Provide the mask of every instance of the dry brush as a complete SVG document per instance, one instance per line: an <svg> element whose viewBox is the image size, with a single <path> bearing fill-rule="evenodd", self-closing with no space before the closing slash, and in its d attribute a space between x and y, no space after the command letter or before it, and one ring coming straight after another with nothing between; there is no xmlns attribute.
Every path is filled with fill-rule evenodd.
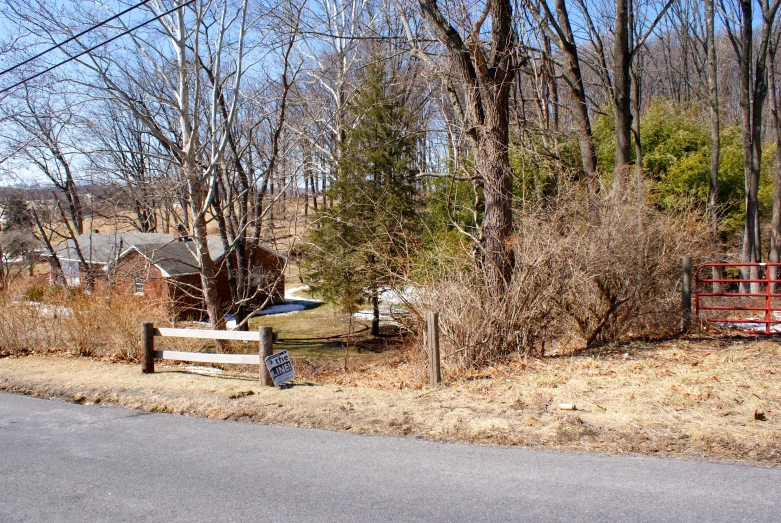
<svg viewBox="0 0 781 523"><path fill-rule="evenodd" d="M466 249L428 271L418 305L421 309L440 311L441 335L446 346L443 355L445 365L451 372L491 364L511 355L542 356L547 350L570 351L629 338L669 335L679 328L680 265L682 256L705 253L709 244L707 215L693 208L674 215L658 212L641 186L620 200L606 195L601 197L599 223L590 222L583 192L572 191L536 209L518 214L512 245L515 263L513 275L505 293L495 297L483 283L485 279L479 259Z"/></svg>

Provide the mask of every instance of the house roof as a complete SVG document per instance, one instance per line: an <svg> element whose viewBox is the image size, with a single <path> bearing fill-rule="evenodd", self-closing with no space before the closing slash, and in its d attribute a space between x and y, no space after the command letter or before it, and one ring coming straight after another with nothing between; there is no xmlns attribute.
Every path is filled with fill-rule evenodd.
<svg viewBox="0 0 781 523"><path fill-rule="evenodd" d="M112 263L132 249L136 250L163 271L165 276L194 274L199 273L195 247L192 241L176 241L174 235L157 233L119 232L110 233L86 233L77 237L78 244L86 261L93 264L107 264ZM58 256L61 260L80 261L73 240L69 240L59 245L56 250ZM209 252L213 260L217 261L226 253L220 236L209 236L207 239ZM284 256L264 246L259 247L284 260Z"/></svg>
<svg viewBox="0 0 781 523"><path fill-rule="evenodd" d="M173 236L169 234L129 232L113 232L111 233L87 233L77 236L78 245L86 262L93 264L105 264L113 262L120 256L126 253L134 245L143 243L164 242L173 241ZM59 260L80 261L75 245L74 240L69 240L59 244L55 250Z"/></svg>
<svg viewBox="0 0 781 523"><path fill-rule="evenodd" d="M195 244L191 241L169 241L134 245L133 247L163 272L165 276L172 276L194 274L199 273ZM209 252L214 260L219 259L225 252L220 237L208 237Z"/></svg>

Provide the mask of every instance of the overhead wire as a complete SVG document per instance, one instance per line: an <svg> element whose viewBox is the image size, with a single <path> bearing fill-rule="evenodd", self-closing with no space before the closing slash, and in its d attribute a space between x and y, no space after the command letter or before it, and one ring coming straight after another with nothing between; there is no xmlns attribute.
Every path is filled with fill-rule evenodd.
<svg viewBox="0 0 781 523"><path fill-rule="evenodd" d="M193 3L196 0L188 0L183 3L133 27L122 32L71 57L45 69L10 86L0 90L1 95L13 89L45 74L57 68L81 57L111 42L136 30L150 23L176 11Z"/></svg>
<svg viewBox="0 0 781 523"><path fill-rule="evenodd" d="M148 3L151 0L144 0L139 3L126 9L103 21L84 30L77 34L72 36L37 54L11 67L0 72L0 76L4 75L37 59L63 46L112 21L131 11Z"/></svg>

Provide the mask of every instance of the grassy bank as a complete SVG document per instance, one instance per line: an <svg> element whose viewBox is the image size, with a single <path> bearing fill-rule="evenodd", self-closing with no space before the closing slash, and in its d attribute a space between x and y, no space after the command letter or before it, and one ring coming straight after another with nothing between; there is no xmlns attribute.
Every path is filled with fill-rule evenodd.
<svg viewBox="0 0 781 523"><path fill-rule="evenodd" d="M284 390L259 388L254 368L225 371L215 377L192 374L183 366L161 366L154 375L141 375L139 366L56 354L1 357L0 362L0 386L2 390L83 403L99 403L160 412L256 422L486 444L514 445L622 454L634 453L702 459L751 462L772 465L781 464L781 346L777 342L742 339L692 339L652 343L637 343L568 356L525 361L521 359L449 380L439 389L426 388L423 356L414 350L389 350L368 359L348 358L346 371L343 360L325 360L319 365L300 358L296 362L300 377L292 388ZM560 403L574 403L576 410L560 410Z"/></svg>

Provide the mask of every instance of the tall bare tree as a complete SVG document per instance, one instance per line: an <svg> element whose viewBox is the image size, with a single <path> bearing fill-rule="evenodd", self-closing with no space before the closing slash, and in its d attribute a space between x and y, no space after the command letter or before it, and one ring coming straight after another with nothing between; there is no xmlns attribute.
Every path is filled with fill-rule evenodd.
<svg viewBox="0 0 781 523"><path fill-rule="evenodd" d="M487 0L478 14L465 12L463 17L446 17L436 0L418 0L419 13L426 22L437 41L443 46L445 62L439 62L419 45L408 21L405 24L406 33L415 53L441 78L450 97L452 107L461 120L464 132L471 142L477 173L476 183L483 189L485 197L485 213L482 221L480 243L484 254L488 287L493 293L502 293L511 280L514 264L512 252L509 246L513 220L512 201L513 174L509 161L509 146L510 92L516 68L516 40L514 32L512 3L508 0ZM490 31L483 32L483 26L490 17ZM404 17L403 7L397 3L398 12Z"/></svg>
<svg viewBox="0 0 781 523"><path fill-rule="evenodd" d="M590 220L595 223L598 219L594 195L599 192L600 186L595 143L589 113L589 106L583 78L578 50L578 45L573 32L568 8L564 0L555 0L555 17L545 1L536 4L527 0L526 5L550 40L554 42L562 54L563 73L572 98L569 108L574 119L583 170L587 178L590 215ZM538 5L545 12L540 12Z"/></svg>
<svg viewBox="0 0 781 523"><path fill-rule="evenodd" d="M6 97L3 110L8 117L2 133L7 149L6 154L21 164L22 169L32 168L49 180L54 187L58 196L64 199L67 207L67 216L77 236L84 232L84 209L79 192L73 160L79 155L71 132L75 124L77 109L74 104L75 100L68 98L57 92L56 86L44 84L35 86L25 84L16 92Z"/></svg>
<svg viewBox="0 0 781 523"><path fill-rule="evenodd" d="M145 128L161 145L177 168L189 210L190 235L194 244L205 305L211 322L217 329L226 325L217 289L217 269L208 246L208 215L215 192L218 169L222 162L239 102L242 83L245 74L246 34L249 18L248 0L212 2L201 0L191 3L174 0L144 6L159 20L153 30L135 31L115 46L92 50L76 61L81 71L78 83L132 113ZM54 42L63 36L72 36L75 31L67 18L44 2L29 0L16 5L6 4L22 22L32 24ZM209 82L201 73L199 61L209 64L215 81ZM76 50L65 49L70 54L90 49L85 41L78 40ZM229 100L227 115L219 110L220 95ZM117 19L117 29L128 30L128 24ZM78 20L82 13L74 10L67 13ZM265 6L256 6L258 16Z"/></svg>
<svg viewBox="0 0 781 523"><path fill-rule="evenodd" d="M728 10L722 1L721 6L724 15L725 25L739 64L740 103L742 116L746 214L743 243L741 257L744 262L761 262L761 244L759 206L758 196L762 149L762 123L764 104L768 94L768 82L767 59L769 54L773 27L776 15L781 4L781 0L775 0L772 4L767 0L758 1L762 23L758 42L756 42L753 29L754 13L752 0L739 0L739 21L732 20L733 11Z"/></svg>

